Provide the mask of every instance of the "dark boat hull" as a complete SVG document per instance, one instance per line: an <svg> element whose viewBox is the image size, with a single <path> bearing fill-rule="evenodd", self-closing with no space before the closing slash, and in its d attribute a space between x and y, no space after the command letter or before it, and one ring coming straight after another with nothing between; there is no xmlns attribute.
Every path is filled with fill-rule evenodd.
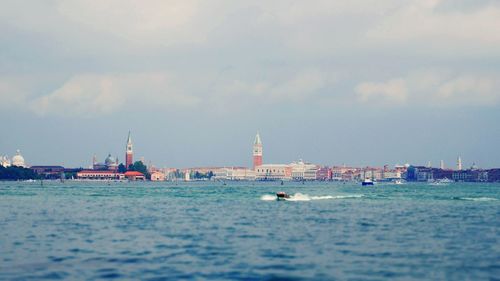
<svg viewBox="0 0 500 281"><path fill-rule="evenodd" d="M276 192L277 199L278 201L283 200L285 200L291 197L287 194L283 192L278 192L277 194Z"/></svg>

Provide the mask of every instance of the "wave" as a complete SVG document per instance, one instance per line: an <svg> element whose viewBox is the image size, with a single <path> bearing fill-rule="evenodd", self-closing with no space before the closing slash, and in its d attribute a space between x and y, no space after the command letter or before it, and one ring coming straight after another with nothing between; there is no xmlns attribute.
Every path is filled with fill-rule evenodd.
<svg viewBox="0 0 500 281"><path fill-rule="evenodd" d="M456 198L459 200L474 201L498 201L498 199L497 198L485 197L478 197L474 198L470 197L460 197Z"/></svg>
<svg viewBox="0 0 500 281"><path fill-rule="evenodd" d="M349 199L360 198L364 196L361 194L343 195L339 195L331 196L333 195L315 196L310 196L306 194L299 193L295 193L295 194L289 196L291 197L284 200L289 201L306 201L317 200L338 199ZM261 200L266 201L275 201L276 199L276 195L271 195L268 194L261 196Z"/></svg>
<svg viewBox="0 0 500 281"><path fill-rule="evenodd" d="M261 196L261 200L266 201L275 201L276 199L276 195L272 195L266 194Z"/></svg>

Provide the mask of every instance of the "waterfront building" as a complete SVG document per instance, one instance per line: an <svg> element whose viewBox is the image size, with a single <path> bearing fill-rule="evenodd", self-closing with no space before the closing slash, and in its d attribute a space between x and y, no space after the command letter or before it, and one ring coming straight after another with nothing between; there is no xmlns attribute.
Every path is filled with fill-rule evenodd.
<svg viewBox="0 0 500 281"><path fill-rule="evenodd" d="M359 174L359 180L363 180L369 178L369 179L378 180L382 180L383 178L383 169L379 168L370 167L366 167L361 170Z"/></svg>
<svg viewBox="0 0 500 281"><path fill-rule="evenodd" d="M25 168L28 166L26 166L24 157L22 156L19 149L16 151L16 155L12 157L11 164L13 166L21 167Z"/></svg>
<svg viewBox="0 0 500 281"><path fill-rule="evenodd" d="M332 180L341 181L348 181L359 180L360 176L360 172L361 170L359 168L349 167L345 166L335 166L331 168L332 176Z"/></svg>
<svg viewBox="0 0 500 281"><path fill-rule="evenodd" d="M131 139L131 134L129 130L128 136L126 148L125 162L125 167L128 169L133 163L133 145Z"/></svg>
<svg viewBox="0 0 500 281"><path fill-rule="evenodd" d="M488 181L488 173L487 171L468 169L470 170L461 170L453 171L452 175L452 179L455 181L466 182L483 182Z"/></svg>
<svg viewBox="0 0 500 281"><path fill-rule="evenodd" d="M304 162L303 160L299 160L298 162L294 162L289 165L291 169L291 176L292 180L302 181L305 180L316 180L316 174L319 168L319 166L314 164Z"/></svg>
<svg viewBox="0 0 500 281"><path fill-rule="evenodd" d="M123 175L125 178L131 181L141 180L145 180L146 178L144 174L140 172L136 171L128 171L123 174Z"/></svg>
<svg viewBox="0 0 500 281"><path fill-rule="evenodd" d="M255 170L250 169L242 167L229 167L225 168L220 168L215 171L215 177L213 177L217 180L255 180Z"/></svg>
<svg viewBox="0 0 500 281"><path fill-rule="evenodd" d="M430 168L422 166L410 166L407 171L407 178L405 178L409 181L429 181L434 180L433 174L432 172L432 168Z"/></svg>
<svg viewBox="0 0 500 281"><path fill-rule="evenodd" d="M188 170L186 170L184 174L184 180L186 181L190 181L190 171Z"/></svg>
<svg viewBox="0 0 500 281"><path fill-rule="evenodd" d="M155 171L151 173L151 181L165 181L166 177L165 173L159 171Z"/></svg>
<svg viewBox="0 0 500 281"><path fill-rule="evenodd" d="M492 169L486 170L487 174L487 181L492 182L500 182L500 169L496 168L498 169Z"/></svg>
<svg viewBox="0 0 500 281"><path fill-rule="evenodd" d="M402 174L406 173L408 168L411 165L407 163L407 164L402 165L398 164L397 163L394 167L394 169L397 171L401 172L401 174Z"/></svg>
<svg viewBox="0 0 500 281"><path fill-rule="evenodd" d="M290 166L291 165L281 164L262 164L264 165L257 166L255 169L255 179L258 180L291 180L292 176L292 170Z"/></svg>
<svg viewBox="0 0 500 281"><path fill-rule="evenodd" d="M454 179L455 181L454 171L450 169L431 168L420 166L410 166L407 171L406 180L411 181L432 181L442 179Z"/></svg>
<svg viewBox="0 0 500 281"><path fill-rule="evenodd" d="M392 180L401 179L402 177L402 175L400 171L396 170L389 170L385 171L385 169L383 172L382 179L387 180Z"/></svg>
<svg viewBox="0 0 500 281"><path fill-rule="evenodd" d="M30 169L34 171L37 175L42 176L45 178L52 178L50 179L60 178L61 174L65 172L65 168L61 166L31 166Z"/></svg>
<svg viewBox="0 0 500 281"><path fill-rule="evenodd" d="M317 170L316 175L316 179L322 181L327 181L332 180L332 171L329 167L325 166L327 167L319 167Z"/></svg>
<svg viewBox="0 0 500 281"><path fill-rule="evenodd" d="M259 133L257 133L255 139L253 147L253 168L255 171L255 168L262 165L263 163L263 149L261 139Z"/></svg>
<svg viewBox="0 0 500 281"><path fill-rule="evenodd" d="M121 180L125 178L124 174L119 173L115 171L109 170L84 170L77 172L77 179L86 180Z"/></svg>

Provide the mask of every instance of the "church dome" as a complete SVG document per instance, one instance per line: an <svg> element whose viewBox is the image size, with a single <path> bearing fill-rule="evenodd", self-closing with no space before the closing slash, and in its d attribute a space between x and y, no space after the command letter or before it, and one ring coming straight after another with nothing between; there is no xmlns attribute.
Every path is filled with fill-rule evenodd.
<svg viewBox="0 0 500 281"><path fill-rule="evenodd" d="M105 164L109 166L110 165L116 164L114 163L116 162L115 158L112 157L110 153L107 158L105 160Z"/></svg>
<svg viewBox="0 0 500 281"><path fill-rule="evenodd" d="M17 150L16 155L12 157L12 162L10 163L14 166L23 167L25 167L25 161L23 157L20 153L20 150Z"/></svg>

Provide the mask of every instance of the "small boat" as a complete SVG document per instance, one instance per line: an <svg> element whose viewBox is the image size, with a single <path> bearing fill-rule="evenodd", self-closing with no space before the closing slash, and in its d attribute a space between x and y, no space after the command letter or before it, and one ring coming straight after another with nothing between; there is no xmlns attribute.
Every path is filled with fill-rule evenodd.
<svg viewBox="0 0 500 281"><path fill-rule="evenodd" d="M433 185L448 185L453 182L453 181L447 178L442 178L444 179L439 179L431 182L428 184Z"/></svg>
<svg viewBox="0 0 500 281"><path fill-rule="evenodd" d="M394 184L399 185L401 185L405 183L400 179L398 179L394 181Z"/></svg>
<svg viewBox="0 0 500 281"><path fill-rule="evenodd" d="M373 186L374 184L374 183L371 179L367 178L366 179L362 181L362 186Z"/></svg>
<svg viewBox="0 0 500 281"><path fill-rule="evenodd" d="M290 198L290 194L289 196L287 193L280 191L282 192L278 192L276 193L277 199L278 201L282 200L286 200L286 199Z"/></svg>

